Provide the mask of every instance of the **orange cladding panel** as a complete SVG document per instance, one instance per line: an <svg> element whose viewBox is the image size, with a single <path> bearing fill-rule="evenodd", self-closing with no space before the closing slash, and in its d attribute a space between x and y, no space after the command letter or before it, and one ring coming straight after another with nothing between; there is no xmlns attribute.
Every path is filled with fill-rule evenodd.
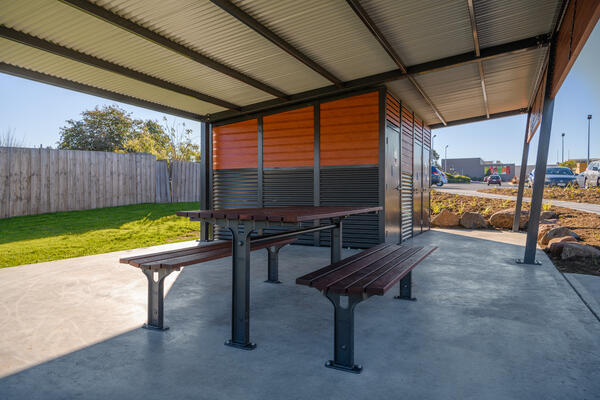
<svg viewBox="0 0 600 400"><path fill-rule="evenodd" d="M314 109L313 106L267 116L263 117L263 166L267 168L270 167L290 167L313 166L314 162Z"/></svg>
<svg viewBox="0 0 600 400"><path fill-rule="evenodd" d="M258 126L257 119L250 120L219 126L213 128L213 169L219 169L250 168L257 168L258 160Z"/></svg>
<svg viewBox="0 0 600 400"><path fill-rule="evenodd" d="M378 164L379 142L379 91L320 104L320 142L321 158L320 162L321 166Z"/></svg>

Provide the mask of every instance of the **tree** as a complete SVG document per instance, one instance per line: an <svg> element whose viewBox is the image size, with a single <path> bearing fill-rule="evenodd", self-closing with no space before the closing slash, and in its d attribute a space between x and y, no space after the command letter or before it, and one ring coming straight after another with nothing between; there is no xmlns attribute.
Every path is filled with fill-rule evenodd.
<svg viewBox="0 0 600 400"><path fill-rule="evenodd" d="M577 165L576 161L572 160L570 160L557 164L560 166L566 167L571 169L571 170L575 171L577 167Z"/></svg>
<svg viewBox="0 0 600 400"><path fill-rule="evenodd" d="M431 156L433 164L433 165L437 167L437 168L441 168L440 164L439 163L439 159L440 157L438 153L433 149L432 150Z"/></svg>
<svg viewBox="0 0 600 400"><path fill-rule="evenodd" d="M113 105L82 112L82 120L66 120L67 125L61 128L59 145L60 149L101 151L131 153L149 153L154 155L160 160L165 159L170 160L193 161L200 160L200 146L192 141L192 130L187 128L184 123L170 123L164 116L162 126L158 121L133 119L125 110Z"/></svg>

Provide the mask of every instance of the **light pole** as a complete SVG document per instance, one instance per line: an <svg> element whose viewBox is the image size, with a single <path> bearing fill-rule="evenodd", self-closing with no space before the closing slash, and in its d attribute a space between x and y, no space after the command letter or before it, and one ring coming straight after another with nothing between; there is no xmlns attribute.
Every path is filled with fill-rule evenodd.
<svg viewBox="0 0 600 400"><path fill-rule="evenodd" d="M564 141L565 133L563 132L561 136L562 136L562 161L564 164Z"/></svg>
<svg viewBox="0 0 600 400"><path fill-rule="evenodd" d="M433 152L435 151L434 146L434 140L437 135L434 134L432 137L431 142L431 150L430 165L434 165L433 156Z"/></svg>
<svg viewBox="0 0 600 400"><path fill-rule="evenodd" d="M590 113L587 117L588 121L588 137L587 156L587 165L589 165L590 159L590 127L592 116Z"/></svg>
<svg viewBox="0 0 600 400"><path fill-rule="evenodd" d="M444 170L446 173L447 169L447 151L448 145L445 146L445 151L444 166Z"/></svg>

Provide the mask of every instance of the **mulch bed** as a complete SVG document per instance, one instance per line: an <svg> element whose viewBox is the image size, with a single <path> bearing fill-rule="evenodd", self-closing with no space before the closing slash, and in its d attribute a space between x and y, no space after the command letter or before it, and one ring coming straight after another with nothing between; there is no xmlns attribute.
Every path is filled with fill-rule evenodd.
<svg viewBox="0 0 600 400"><path fill-rule="evenodd" d="M557 187L544 188L544 199L567 201L582 203L600 204L600 188L596 187L592 187L588 189L572 187L563 188ZM517 196L518 189L515 187L513 188L500 188L480 189L478 192L512 196ZM524 188L524 197L531 197L532 193L532 189L528 188Z"/></svg>
<svg viewBox="0 0 600 400"><path fill-rule="evenodd" d="M516 202L511 200L505 200L452 194L431 190L431 213L432 217L438 214L443 208L460 215L465 212L479 212L487 219L495 212L509 208L515 209ZM558 214L557 225L565 226L580 236L582 244L592 245L600 249L600 215L556 206L544 207ZM564 260L552 256L547 252L554 264L560 271L596 275L600 276L600 265L589 260ZM529 210L529 204L523 202L523 210Z"/></svg>

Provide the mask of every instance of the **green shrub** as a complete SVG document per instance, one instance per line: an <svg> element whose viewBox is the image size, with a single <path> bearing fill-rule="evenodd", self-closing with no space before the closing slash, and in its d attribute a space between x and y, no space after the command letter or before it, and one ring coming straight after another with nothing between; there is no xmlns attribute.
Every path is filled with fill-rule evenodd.
<svg viewBox="0 0 600 400"><path fill-rule="evenodd" d="M448 183L470 183L471 181L472 180L468 177L463 175L446 173L447 179L448 179Z"/></svg>

